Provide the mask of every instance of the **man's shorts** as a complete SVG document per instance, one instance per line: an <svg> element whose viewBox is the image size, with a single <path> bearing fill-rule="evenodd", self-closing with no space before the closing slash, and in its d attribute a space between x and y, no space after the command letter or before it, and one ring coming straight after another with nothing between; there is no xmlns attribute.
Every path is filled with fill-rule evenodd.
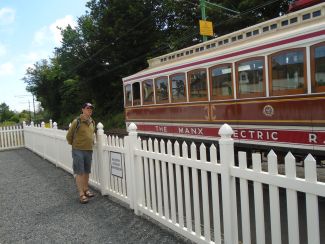
<svg viewBox="0 0 325 244"><path fill-rule="evenodd" d="M89 174L91 173L92 152L93 151L87 150L72 149L73 166L73 170L74 174L78 175L86 173Z"/></svg>

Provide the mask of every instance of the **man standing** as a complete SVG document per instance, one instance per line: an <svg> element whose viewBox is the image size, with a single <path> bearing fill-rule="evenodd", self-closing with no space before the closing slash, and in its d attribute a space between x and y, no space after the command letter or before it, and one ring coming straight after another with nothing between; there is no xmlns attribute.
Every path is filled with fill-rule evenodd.
<svg viewBox="0 0 325 244"><path fill-rule="evenodd" d="M79 193L79 197L80 203L87 203L89 198L95 196L89 189L89 175L91 171L92 156L94 139L95 126L95 122L91 117L94 107L91 103L85 103L82 107L82 114L78 118L74 119L67 133L66 138L69 144L72 145L73 171L75 176L77 188Z"/></svg>

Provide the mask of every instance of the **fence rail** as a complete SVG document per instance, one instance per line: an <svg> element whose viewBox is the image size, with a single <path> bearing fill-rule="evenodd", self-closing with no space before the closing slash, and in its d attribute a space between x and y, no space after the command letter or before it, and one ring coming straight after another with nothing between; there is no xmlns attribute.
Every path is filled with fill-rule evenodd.
<svg viewBox="0 0 325 244"><path fill-rule="evenodd" d="M234 154L234 143L231 137L233 132L230 126L224 125L219 132L221 137L217 144L208 147L203 144L198 147L194 144L181 143L154 139L143 140L138 138L135 125L131 124L128 129L129 135L123 139L113 136L104 136L103 127L99 122L94 148L92 172L90 176L90 183L104 194L113 196L126 203L139 215L144 214L197 243L272 243L276 244L283 243L295 244L300 243L318 244L325 243L325 234L320 231L320 222L325 224L325 184L317 179L316 160L310 154L304 161L305 178L296 177L296 162L294 156L289 152L285 158L285 174L278 174L278 163L276 154L272 151L267 155L268 170L262 170L262 156L256 152L252 156L252 168L247 168L247 156L245 152L240 152L237 158ZM24 133L26 147L60 167L72 173L71 147L67 143L65 137L66 131L57 129L56 122L52 128L25 126Z"/></svg>

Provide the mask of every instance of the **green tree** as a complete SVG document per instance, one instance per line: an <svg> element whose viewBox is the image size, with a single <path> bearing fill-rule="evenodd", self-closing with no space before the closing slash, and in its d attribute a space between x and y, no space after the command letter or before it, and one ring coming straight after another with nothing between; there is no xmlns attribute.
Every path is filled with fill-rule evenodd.
<svg viewBox="0 0 325 244"><path fill-rule="evenodd" d="M43 60L36 63L33 68L28 69L24 79L27 84L27 90L34 94L41 103L45 113L58 122L67 123L80 112L80 107L83 102L91 102L95 104L95 120L100 121L112 121L107 125L112 126L120 124L123 119L123 102L122 77L135 73L147 67L147 59L154 57L201 42L202 38L199 34L199 20L201 16L199 1L179 0L90 0L86 5L89 10L82 16L78 18L78 26L74 29L69 26L61 31L63 36L62 45L54 49L54 57L47 61ZM219 7L207 5L207 17L213 22L216 35L220 36L275 17L286 12L289 0L271 0L266 2L261 0L222 0L215 2L224 7L238 11L240 14L233 14Z"/></svg>
<svg viewBox="0 0 325 244"><path fill-rule="evenodd" d="M1 103L0 106L0 122L11 121L11 118L15 119L14 117L15 113L9 109L9 106L5 103ZM13 122L17 122L19 121L15 121Z"/></svg>

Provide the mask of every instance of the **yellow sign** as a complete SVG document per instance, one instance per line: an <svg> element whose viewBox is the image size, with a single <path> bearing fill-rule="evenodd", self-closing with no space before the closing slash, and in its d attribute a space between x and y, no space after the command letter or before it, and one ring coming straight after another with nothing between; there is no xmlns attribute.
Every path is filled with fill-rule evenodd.
<svg viewBox="0 0 325 244"><path fill-rule="evenodd" d="M212 22L210 21L201 20L199 21L200 29L200 34L206 36L213 36L213 29Z"/></svg>

